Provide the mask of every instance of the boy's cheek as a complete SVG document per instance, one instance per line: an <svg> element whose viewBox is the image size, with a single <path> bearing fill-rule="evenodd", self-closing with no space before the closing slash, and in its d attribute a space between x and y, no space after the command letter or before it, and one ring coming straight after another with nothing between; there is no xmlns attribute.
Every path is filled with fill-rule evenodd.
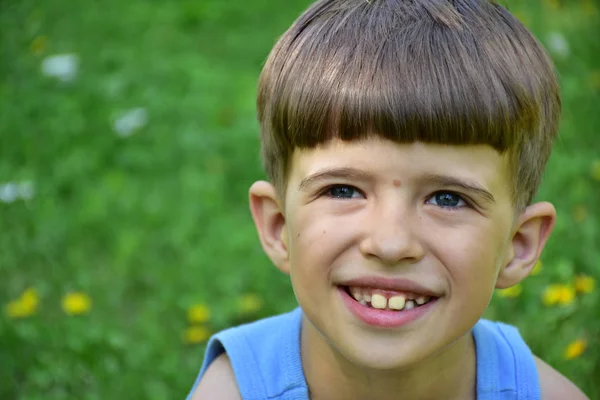
<svg viewBox="0 0 600 400"><path fill-rule="evenodd" d="M316 211L303 216L299 218L291 224L290 229L295 246L304 250L310 253L325 255L324 253L334 253L342 248L351 244L353 239L360 235L360 231L357 227L356 221L348 218L335 217Z"/></svg>

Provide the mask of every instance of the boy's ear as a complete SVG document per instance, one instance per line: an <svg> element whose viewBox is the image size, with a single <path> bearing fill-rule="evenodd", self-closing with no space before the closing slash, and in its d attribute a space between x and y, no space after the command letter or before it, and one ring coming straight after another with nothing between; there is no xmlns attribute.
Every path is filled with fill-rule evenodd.
<svg viewBox="0 0 600 400"><path fill-rule="evenodd" d="M253 184L249 191L249 200L251 213L256 226L260 241L264 250L276 267L284 273L289 274L289 256L285 217L279 201L276 190L271 183L264 181L258 181Z"/></svg>
<svg viewBox="0 0 600 400"><path fill-rule="evenodd" d="M519 217L516 224L511 244L510 244L508 257L499 273L495 288L507 288L516 284L529 275L540 255L551 233L556 221L556 211L553 205L547 202L539 202L526 207Z"/></svg>

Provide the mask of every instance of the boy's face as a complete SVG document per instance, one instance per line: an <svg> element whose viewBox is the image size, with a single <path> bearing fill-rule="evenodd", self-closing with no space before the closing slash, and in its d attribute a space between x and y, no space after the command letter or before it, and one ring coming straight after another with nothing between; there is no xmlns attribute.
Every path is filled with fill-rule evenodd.
<svg viewBox="0 0 600 400"><path fill-rule="evenodd" d="M263 245L277 266L290 275L295 294L313 330L336 352L355 364L377 369L401 368L443 351L469 331L485 311L495 287L510 286L526 276L536 260L554 222L553 209L533 210L533 217L526 212L515 220L508 159L488 146L449 146L417 143L401 144L375 138L357 142L334 141L318 149L298 150L293 155L284 209L275 210L281 204L273 201L259 217L259 191L251 189L251 203ZM408 311L407 303L415 306Z"/></svg>

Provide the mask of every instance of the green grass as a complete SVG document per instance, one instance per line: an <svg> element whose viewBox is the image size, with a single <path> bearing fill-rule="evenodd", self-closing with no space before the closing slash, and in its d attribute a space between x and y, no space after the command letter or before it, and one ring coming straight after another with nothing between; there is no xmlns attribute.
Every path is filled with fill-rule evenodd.
<svg viewBox="0 0 600 400"><path fill-rule="evenodd" d="M240 322L289 309L295 304L289 282L271 266L260 248L247 207L247 188L263 175L258 158L258 131L254 109L256 80L271 45L309 2L252 0L223 2L147 0L65 1L6 0L0 4L0 183L32 181L36 191L32 199L0 204L0 303L7 304L30 286L40 294L40 306L30 318L11 319L4 311L0 316L0 399L184 398L202 362L203 346L183 343L187 309L191 304L206 303L211 309L210 329L215 331ZM585 1L566 2L559 10L548 4L514 2L514 9L544 42L550 32L562 32L571 47L567 57L556 56L565 108L560 137L539 196L552 201L560 212L557 227L545 254L542 274L527 279L522 295L515 299L495 298L488 315L518 325L534 351L573 380L593 398L600 398L600 331L598 291L580 296L568 307L544 307L540 295L548 284L569 282L580 272L600 279L600 182L589 173L593 162L599 160L600 84L592 77L600 71L600 46L595 39L600 15L585 13ZM80 58L77 80L65 85L43 75L39 69L44 56L72 52ZM124 110L143 106L148 112L148 125L126 139L115 134L112 123ZM67 316L61 308L61 297L71 291L83 291L92 298L92 308L87 315ZM257 312L242 314L238 301L244 293L258 293L264 304ZM567 362L562 356L565 346L584 336L589 346L581 357Z"/></svg>

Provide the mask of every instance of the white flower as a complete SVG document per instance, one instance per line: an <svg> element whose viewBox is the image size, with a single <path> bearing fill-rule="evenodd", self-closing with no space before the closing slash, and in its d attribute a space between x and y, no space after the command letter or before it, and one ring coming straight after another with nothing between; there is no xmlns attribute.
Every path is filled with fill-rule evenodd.
<svg viewBox="0 0 600 400"><path fill-rule="evenodd" d="M114 128L118 135L122 137L126 137L130 136L138 130L146 125L148 121L148 115L147 111L143 108L135 108L127 111L123 113L120 117L115 120L114 124Z"/></svg>
<svg viewBox="0 0 600 400"><path fill-rule="evenodd" d="M13 182L10 182L0 185L0 201L7 203L11 203L15 201L19 196L19 189L17 184Z"/></svg>
<svg viewBox="0 0 600 400"><path fill-rule="evenodd" d="M569 44L563 34L559 32L552 32L547 35L547 45L550 52L557 56L562 58L566 58L570 53L570 49Z"/></svg>
<svg viewBox="0 0 600 400"><path fill-rule="evenodd" d="M74 80L77 75L79 64L79 60L76 54L60 54L46 57L42 62L41 68L44 75L55 78L63 82L70 82Z"/></svg>

